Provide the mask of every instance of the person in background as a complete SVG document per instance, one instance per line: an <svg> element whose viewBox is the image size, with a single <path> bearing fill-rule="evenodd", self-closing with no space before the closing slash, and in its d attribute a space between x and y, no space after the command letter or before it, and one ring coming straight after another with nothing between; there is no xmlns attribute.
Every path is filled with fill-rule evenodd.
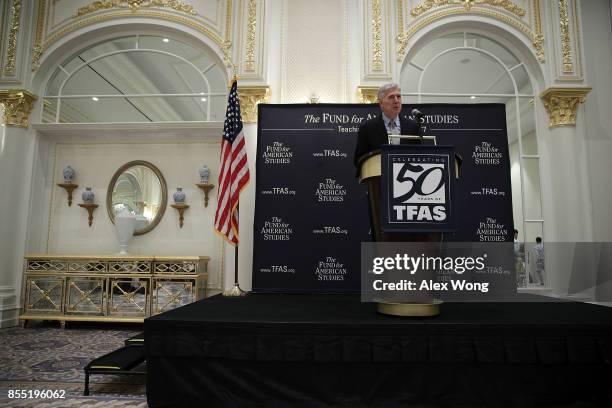
<svg viewBox="0 0 612 408"><path fill-rule="evenodd" d="M514 228L514 248L515 268L517 283L517 285L521 287L526 285L526 273L524 259L524 243L520 242L518 238L518 230Z"/></svg>
<svg viewBox="0 0 612 408"><path fill-rule="evenodd" d="M534 249L536 260L536 274L538 281L539 285L544 285L544 281L543 277L544 271L544 248L541 237L536 237L536 246L535 244Z"/></svg>

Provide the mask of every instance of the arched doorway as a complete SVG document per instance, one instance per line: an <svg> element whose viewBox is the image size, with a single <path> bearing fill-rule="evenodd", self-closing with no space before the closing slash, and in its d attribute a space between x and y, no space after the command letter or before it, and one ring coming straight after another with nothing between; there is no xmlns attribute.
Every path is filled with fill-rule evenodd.
<svg viewBox="0 0 612 408"><path fill-rule="evenodd" d="M514 223L519 232L519 240L532 244L538 236L544 238L544 219L540 183L540 152L538 145L534 85L528 68L510 49L499 42L480 34L463 31L440 36L430 41L408 56L401 71L400 82L405 100L415 100L420 103L500 103L505 104L510 157ZM519 287L546 286L547 280L530 273L531 260L525 255L525 271L519 277Z"/></svg>
<svg viewBox="0 0 612 408"><path fill-rule="evenodd" d="M31 224L31 246L38 252L75 253L71 241L75 230L83 226L78 220L81 213L69 210L52 181L65 165L70 164L77 170L81 187L90 186L102 208L109 181L120 166L135 159L155 163L173 183L167 187L171 196L173 189L183 188L191 202L189 223L182 230L174 220L175 213L172 208L152 233L138 238L144 253L165 254L216 254L208 265L208 290L224 290L224 243L214 234L198 232L213 230L209 208L198 204L201 192L192 180L202 165L207 164L215 177L218 170L220 142L228 90L228 74L221 56L204 38L160 26L156 28L125 25L120 33L97 30L84 34L87 40L85 45L70 41L62 44L46 58L35 78L43 103L33 126L37 133L35 150L42 159L35 161L36 184L43 185L50 183L46 200L36 201L30 211L30 218L43 220ZM92 229L98 227L97 232L81 236L79 245L90 253L114 253L115 239L112 224L99 209ZM183 239L175 239L177 230L183 233ZM197 233L185 233L192 226ZM59 228L69 224L73 230Z"/></svg>

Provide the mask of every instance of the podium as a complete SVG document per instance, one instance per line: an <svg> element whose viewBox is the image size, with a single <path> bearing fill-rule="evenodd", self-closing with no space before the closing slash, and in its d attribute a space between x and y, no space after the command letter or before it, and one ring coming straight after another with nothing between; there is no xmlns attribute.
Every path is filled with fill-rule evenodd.
<svg viewBox="0 0 612 408"><path fill-rule="evenodd" d="M454 179L459 178L460 157L455 155L453 146L403 144L384 146L361 157L358 162L360 183L367 185L370 222L374 242L415 242L429 243L430 252L434 243L441 243L444 232L454 231L454 215L452 208ZM386 314L405 316L431 316L439 314L439 302L424 292L407 301L394 301L382 300L378 302L378 312ZM431 252L427 255L435 256L440 254ZM417 137L404 136L404 138L421 138ZM408 187L401 186L404 181Z"/></svg>

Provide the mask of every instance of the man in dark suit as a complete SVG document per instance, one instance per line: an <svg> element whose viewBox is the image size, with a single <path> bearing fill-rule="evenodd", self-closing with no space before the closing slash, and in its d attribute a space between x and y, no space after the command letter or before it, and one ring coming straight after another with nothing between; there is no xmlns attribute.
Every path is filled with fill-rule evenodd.
<svg viewBox="0 0 612 408"><path fill-rule="evenodd" d="M378 91L378 99L381 113L361 125L358 131L358 137L354 157L355 166L358 167L359 160L363 155L375 150L379 149L381 145L389 143L389 135L417 135L419 130L419 126L417 122L404 115L400 114L402 107L401 91L399 85L394 83L388 83L380 87ZM413 143L420 143L420 140L391 139L391 142L406 144Z"/></svg>

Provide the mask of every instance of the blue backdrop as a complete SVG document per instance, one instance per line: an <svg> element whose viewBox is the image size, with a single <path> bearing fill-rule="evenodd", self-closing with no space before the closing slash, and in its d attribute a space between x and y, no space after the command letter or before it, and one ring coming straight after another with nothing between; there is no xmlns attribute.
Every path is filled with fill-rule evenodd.
<svg viewBox="0 0 612 408"><path fill-rule="evenodd" d="M355 177L353 156L359 124L381 112L377 105L351 104L307 104L285 105L264 104L259 106L256 170L256 196L254 232L253 290L259 292L300 293L351 293L360 291L360 243L370 240L366 190ZM404 106L404 114L416 107L424 113L425 135L436 135L438 144L455 146L455 152L463 157L461 176L456 185L454 210L456 217L457 233L445 234L445 241L464 242L508 242L513 240L513 225L509 158L504 104L425 104Z"/></svg>

